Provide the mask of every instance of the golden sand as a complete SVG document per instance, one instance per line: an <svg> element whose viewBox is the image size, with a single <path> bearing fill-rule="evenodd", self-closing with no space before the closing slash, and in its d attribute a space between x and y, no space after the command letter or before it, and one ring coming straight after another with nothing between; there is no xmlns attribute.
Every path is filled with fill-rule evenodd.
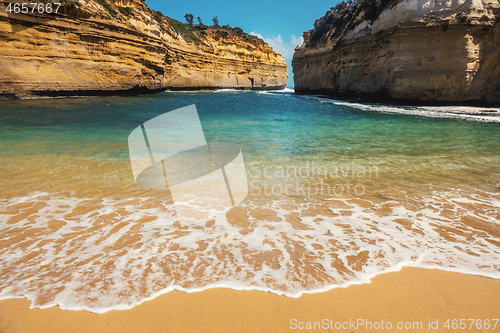
<svg viewBox="0 0 500 333"><path fill-rule="evenodd" d="M471 319L490 320L490 325L495 324L491 319L500 318L500 281L481 277L442 271L413 268L404 268L400 272L383 274L374 278L370 284L356 285L315 294L308 294L296 299L255 291L235 291L227 289L212 289L194 293L172 292L143 303L129 310L108 312L103 314L95 314L83 311L63 311L55 307L44 309L28 309L30 303L24 299L0 300L0 333L61 332L222 332L284 332L297 331L312 332L313 330L298 329L299 323L320 322L335 326L337 322L345 326L345 322L361 320L370 321L374 327L384 321L385 327L389 321L392 325L422 322L422 329L397 330L399 332L500 332L500 322L495 329L481 330L474 327L470 330ZM367 329L365 325L354 329L314 330L327 332L392 332L396 330ZM444 327L448 319L467 319L467 330L448 329ZM429 329L429 322L438 324L438 329Z"/></svg>

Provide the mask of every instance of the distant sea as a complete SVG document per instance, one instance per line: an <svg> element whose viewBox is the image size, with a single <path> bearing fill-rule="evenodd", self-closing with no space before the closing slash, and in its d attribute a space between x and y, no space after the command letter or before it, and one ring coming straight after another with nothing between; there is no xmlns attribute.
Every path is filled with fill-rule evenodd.
<svg viewBox="0 0 500 333"><path fill-rule="evenodd" d="M389 105L337 100L319 96L296 96L291 89L264 92L221 90L216 92L182 93L165 92L152 95L128 97L68 98L0 101L0 298L28 297L36 308L58 305L63 309L82 309L100 313L115 309L126 309L170 290L196 291L216 287L262 290L293 297L351 284L368 283L373 276L407 266L435 268L500 279L500 108ZM179 226L169 193L141 189L134 182L128 154L127 138L131 131L152 117L192 104L196 104L207 142L232 142L242 148L250 192L243 202L223 215L196 225Z"/></svg>

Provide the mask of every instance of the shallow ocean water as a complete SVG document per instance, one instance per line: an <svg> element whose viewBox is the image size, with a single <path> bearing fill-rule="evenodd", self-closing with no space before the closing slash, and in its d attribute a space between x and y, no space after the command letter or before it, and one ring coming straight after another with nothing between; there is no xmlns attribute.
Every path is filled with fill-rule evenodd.
<svg viewBox="0 0 500 333"><path fill-rule="evenodd" d="M210 287L265 290L294 297L306 292L316 292L343 285L368 282L372 276L407 265L439 268L500 279L500 109L468 107L417 107L359 103L329 99L317 96L297 96L286 90L275 92L220 91L213 93L162 93L148 96L44 99L0 102L0 169L2 173L0 200L0 298L29 297L33 306L44 307L57 304L64 309L84 309L95 312L127 308L173 289L192 291ZM242 148L250 191L247 199L224 215L190 226L180 226L168 192L141 189L134 183L128 154L127 139L130 132L145 121L172 110L192 104L196 104L207 142L231 142Z"/></svg>

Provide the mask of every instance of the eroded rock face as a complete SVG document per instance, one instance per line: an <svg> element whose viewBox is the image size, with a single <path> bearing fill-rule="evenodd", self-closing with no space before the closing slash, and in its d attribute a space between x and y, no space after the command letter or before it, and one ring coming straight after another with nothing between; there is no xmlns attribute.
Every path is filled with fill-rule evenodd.
<svg viewBox="0 0 500 333"><path fill-rule="evenodd" d="M149 10L141 0L122 0L108 3L91 0L81 0L66 3L61 7L58 14L8 14L5 9L9 2L0 2L0 95L22 97L30 95L97 94L129 91L140 92L168 89L238 88L245 89L280 89L285 87L287 78L286 65L282 57L262 41L244 34L222 33L215 29L205 29L202 34L189 32L191 40L174 28L170 20L157 12Z"/></svg>
<svg viewBox="0 0 500 333"><path fill-rule="evenodd" d="M363 13L359 14L353 25L339 34L332 29L328 30L320 40L314 30L304 33L305 44L296 49L293 60L295 90L304 93L323 93L361 97L371 97L429 101L460 102L500 102L500 30L498 22L499 4L498 0L459 0L451 1L403 0L387 6L374 21L363 19Z"/></svg>

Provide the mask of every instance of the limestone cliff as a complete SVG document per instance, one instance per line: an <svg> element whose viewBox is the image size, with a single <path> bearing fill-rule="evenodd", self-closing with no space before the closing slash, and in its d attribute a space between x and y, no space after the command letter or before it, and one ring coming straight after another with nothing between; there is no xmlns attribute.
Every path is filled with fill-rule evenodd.
<svg viewBox="0 0 500 333"><path fill-rule="evenodd" d="M169 89L237 88L242 89L279 89L285 87L287 78L286 65L282 57L261 40L244 33L238 28L197 26L180 23L147 8L143 0L93 0L65 1L57 13L7 13L6 8L12 0L0 2L0 95L20 97L31 95L63 95L67 94L86 95L126 92L142 92Z"/></svg>
<svg viewBox="0 0 500 333"><path fill-rule="evenodd" d="M499 19L500 5L498 0L365 0L357 3L342 3L328 11L326 15L315 22L315 29L304 33L304 44L296 49L292 63L295 83L295 91L303 93L325 93L342 96L390 98L394 99L449 102L500 102L500 34Z"/></svg>

